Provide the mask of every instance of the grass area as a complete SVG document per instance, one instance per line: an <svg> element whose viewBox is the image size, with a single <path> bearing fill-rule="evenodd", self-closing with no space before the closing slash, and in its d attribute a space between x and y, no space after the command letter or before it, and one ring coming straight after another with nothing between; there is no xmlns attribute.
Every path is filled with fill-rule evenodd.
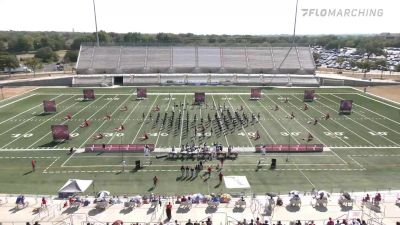
<svg viewBox="0 0 400 225"><path fill-rule="evenodd" d="M316 89L316 100L310 103L307 111L303 110L303 89L293 88L263 88L263 97L257 101L249 100L249 87L148 87L148 99L136 100L135 87L119 88L95 88L96 97L95 101L82 101L82 88L41 88L12 99L0 101L0 178L3 184L0 188L0 193L39 193L54 194L68 178L95 179L95 190L106 189L118 194L153 192L169 194L175 193L210 192L224 191L223 185L218 185L217 172L206 182L200 176L181 178L179 169L181 165L195 166L199 159L182 159L170 160L165 158L155 159L156 152L152 154L152 164L139 171L132 171L135 160L149 160L140 153L107 153L102 154L86 153L70 155L66 154L68 147L83 147L87 144L100 143L122 143L155 144L157 148L168 148L188 143L203 144L220 143L224 146L232 145L236 148L250 149L259 144L307 143L306 138L310 132L314 137L313 143L323 144L331 149L320 153L268 154L261 169L257 170L256 165L261 155L254 153L241 153L238 159L225 161L224 175L246 175L255 193L264 193L268 191L285 192L292 189L309 190L313 187L334 191L351 190L399 189L400 166L400 106L347 88L328 89L324 88ZM213 119L228 114L214 109L213 105L224 107L232 112L239 109L239 114L260 115L260 119L243 126L225 125L226 136L218 131L218 121ZM62 143L53 143L50 126L56 124L68 124L72 139ZM352 99L354 103L352 115L341 115L337 113L340 99ZM57 114L43 114L42 102L46 99L55 99L57 103ZM206 104L201 106L192 105L194 91L206 91ZM201 127L201 117L206 128L204 135L194 135L194 127ZM270 158L277 158L277 170L269 170ZM152 190L152 179L156 174L160 179L160 185ZM39 163L36 171L32 173L30 163L33 158ZM125 130L121 135L113 129L124 123ZM78 127L86 119L91 120L91 126L84 128ZM100 132L104 134L104 139L95 140L91 137ZM149 134L149 139L144 141L139 140L145 132ZM328 121L320 118L327 113L332 116ZM321 121L316 126L309 122L317 118ZM122 159L127 162L126 170L122 172ZM252 136L258 131L262 137L256 140ZM156 120L158 112L153 109L160 107L160 120ZM64 120L66 114L72 114L72 120ZM214 166L219 162L214 160L205 162ZM124 105L129 106L127 111L119 110ZM296 119L287 118L292 111ZM105 115L111 115L111 120L104 120ZM279 110L274 111L275 105L279 105ZM171 117L173 106L176 114ZM166 124L162 122L166 112ZM284 103L285 98L289 99L289 103ZM183 116L178 118L179 110ZM187 107L178 106L188 103Z"/></svg>

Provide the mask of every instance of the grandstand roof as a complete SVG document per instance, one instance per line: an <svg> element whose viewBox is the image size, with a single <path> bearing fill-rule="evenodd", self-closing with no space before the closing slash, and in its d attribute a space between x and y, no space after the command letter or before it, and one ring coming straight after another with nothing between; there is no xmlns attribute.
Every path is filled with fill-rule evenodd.
<svg viewBox="0 0 400 225"><path fill-rule="evenodd" d="M225 73L276 74L280 73L297 74L314 74L315 68L313 57L309 47L251 47L221 47L169 46L156 47L152 46L133 47L131 46L90 46L82 45L80 49L77 65L77 74L100 74L153 73Z"/></svg>

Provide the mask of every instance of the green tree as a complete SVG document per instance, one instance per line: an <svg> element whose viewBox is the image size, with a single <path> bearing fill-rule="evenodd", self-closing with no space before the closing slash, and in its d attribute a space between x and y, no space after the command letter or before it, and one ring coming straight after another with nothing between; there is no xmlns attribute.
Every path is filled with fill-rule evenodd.
<svg viewBox="0 0 400 225"><path fill-rule="evenodd" d="M29 51L33 49L33 42L32 38L28 35L20 35L15 39L11 40L9 43L9 50L13 52L24 52Z"/></svg>
<svg viewBox="0 0 400 225"><path fill-rule="evenodd" d="M109 43L113 40L112 39L109 33L106 32L102 30L98 32L99 40L100 43ZM96 33L93 33L93 34L96 40Z"/></svg>
<svg viewBox="0 0 400 225"><path fill-rule="evenodd" d="M42 67L42 65L41 60L40 60L37 58L32 58L28 59L25 63L25 65L29 68L34 72L34 77L37 69L41 69Z"/></svg>
<svg viewBox="0 0 400 225"><path fill-rule="evenodd" d="M129 33L123 35L123 41L129 43L138 43L143 42L144 39L141 33L136 33L138 32L133 33L129 32Z"/></svg>
<svg viewBox="0 0 400 225"><path fill-rule="evenodd" d="M400 72L400 64L398 65L397 65L395 69L396 69L396 72Z"/></svg>
<svg viewBox="0 0 400 225"><path fill-rule="evenodd" d="M379 59L374 62L376 68L377 67L386 68L387 64L386 60L384 59Z"/></svg>
<svg viewBox="0 0 400 225"><path fill-rule="evenodd" d="M344 57L338 57L336 60L336 61L339 65L341 68L344 61L345 61Z"/></svg>
<svg viewBox="0 0 400 225"><path fill-rule="evenodd" d="M378 55L382 55L383 53L383 43L380 41L376 39L369 39L359 43L358 47L357 45L357 50L361 53L367 53L367 58L369 59L372 54Z"/></svg>
<svg viewBox="0 0 400 225"><path fill-rule="evenodd" d="M53 51L50 47L45 47L37 50L35 54L35 58L41 59L44 62L48 62L57 61L58 59L58 55L54 52Z"/></svg>
<svg viewBox="0 0 400 225"><path fill-rule="evenodd" d="M65 55L64 57L64 61L67 62L76 62L78 57L79 52L76 50L68 50Z"/></svg>
<svg viewBox="0 0 400 225"><path fill-rule="evenodd" d="M0 52L0 70L4 70L6 68L15 68L19 67L19 62L16 56L5 52Z"/></svg>
<svg viewBox="0 0 400 225"><path fill-rule="evenodd" d="M85 42L95 42L96 40L96 38L92 36L84 36L76 38L75 38L72 43L70 47L72 51L73 50L77 50L79 49L81 44Z"/></svg>

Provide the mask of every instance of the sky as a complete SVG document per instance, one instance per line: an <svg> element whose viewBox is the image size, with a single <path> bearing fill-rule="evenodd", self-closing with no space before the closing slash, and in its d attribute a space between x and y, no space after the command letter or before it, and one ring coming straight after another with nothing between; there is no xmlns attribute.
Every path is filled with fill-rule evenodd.
<svg viewBox="0 0 400 225"><path fill-rule="evenodd" d="M110 32L124 33L129 32L154 33L164 32L171 33L267 35L274 34L292 34L296 4L296 0L95 0L96 5L98 29ZM394 33L400 33L400 12L400 0L299 0L296 34L364 34L389 32ZM33 31L61 31L94 32L95 26L92 0L0 0L0 30Z"/></svg>

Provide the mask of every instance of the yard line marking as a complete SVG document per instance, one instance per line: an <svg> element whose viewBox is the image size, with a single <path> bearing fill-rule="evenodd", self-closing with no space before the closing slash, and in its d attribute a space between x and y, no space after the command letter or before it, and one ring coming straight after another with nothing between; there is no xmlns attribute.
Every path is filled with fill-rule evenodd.
<svg viewBox="0 0 400 225"><path fill-rule="evenodd" d="M288 133L290 132L286 129L286 127L281 124L277 118L276 120L276 117L260 102L262 101L256 101L269 113L267 114L271 115L274 120ZM296 142L299 144L301 143L294 137L292 137L295 141Z"/></svg>
<svg viewBox="0 0 400 225"><path fill-rule="evenodd" d="M353 121L358 124L367 129L370 131L374 131L373 130L366 126L354 120L350 117L347 117L352 121ZM398 146L400 146L400 144L397 143L384 136L380 136L392 143ZM332 108L328 106L328 108L332 109ZM326 99L328 98L324 97L322 97ZM330 100L330 101L334 102L335 101ZM322 102L321 104L323 104Z"/></svg>
<svg viewBox="0 0 400 225"><path fill-rule="evenodd" d="M304 126L295 118L293 119L301 126L309 133L313 135L319 142L326 146L326 144L319 139L318 136L315 135L311 133L311 131L309 130ZM269 97L267 95L268 100L269 99L276 104L276 102ZM288 115L287 111L282 108L283 111Z"/></svg>
<svg viewBox="0 0 400 225"><path fill-rule="evenodd" d="M310 116L302 110L297 110L300 111L309 118L312 119L312 117ZM317 108L310 105L310 107L322 114L323 114L320 110L316 109ZM342 139L344 138L340 138L340 140L346 144L348 146L352 146L344 140ZM326 130L330 132L332 132L321 123L319 124ZM301 99L297 97L296 98L293 94L293 97L297 99L301 102ZM295 106L294 104L289 101L288 103L294 106Z"/></svg>
<svg viewBox="0 0 400 225"><path fill-rule="evenodd" d="M215 96L211 95L213 100L214 106L215 110L216 108L219 124L220 122L221 127L223 127L223 125L220 119L221 119L221 117L219 113L219 109L217 107L216 103L214 99L214 97ZM224 135L226 142L227 146L230 146L228 142L227 136L224 134Z"/></svg>
<svg viewBox="0 0 400 225"><path fill-rule="evenodd" d="M356 93L356 94L361 96L375 101L385 105L389 106L393 108L398 109L400 110L400 108L393 105L391 105L387 103L380 101L364 95L360 94L361 93ZM393 101L389 99L384 98L380 96L375 95L371 93L367 93L370 95L380 98L393 103L398 104L400 103ZM334 94L338 94L340 93L336 93Z"/></svg>
<svg viewBox="0 0 400 225"><path fill-rule="evenodd" d="M20 126L29 121L34 121L33 119L37 116L32 116L32 117L26 120L21 123L17 124L19 125L14 126L7 130L2 133L0 133L0 136ZM69 100L75 96L73 96L59 103L60 104L64 103L64 102ZM51 119L49 118L44 121ZM22 120L18 120L16 121L20 121Z"/></svg>
<svg viewBox="0 0 400 225"><path fill-rule="evenodd" d="M33 107L22 112L10 118L8 118L8 119L1 122L0 121L0 125L12 119L13 119L18 116L31 110L44 104L42 103L35 106L33 106ZM59 95L52 99L50 100L54 100L61 96L63 96L61 95L63 94Z"/></svg>
<svg viewBox="0 0 400 225"><path fill-rule="evenodd" d="M107 121L108 120L104 120L100 126L98 126L96 130L90 135L89 136L79 147L80 148L82 148L87 141L92 138L95 134ZM125 104L130 98L131 97L127 97L114 111L110 116L112 116L117 112L120 110L121 106ZM100 111L105 105L103 107L99 109L96 113L92 114L92 116L91 117L99 112L100 112ZM74 131L80 128L79 127L79 126L74 130ZM109 101L106 105L110 103L112 101ZM117 94L115 97L118 96Z"/></svg>
<svg viewBox="0 0 400 225"><path fill-rule="evenodd" d="M381 125L381 126L386 128L398 134L400 134L400 132L394 130L380 123L375 121L376 120L372 120L364 115L356 111L353 111L356 113L360 115L364 118L370 120L368 121L372 121L377 124ZM354 103L354 105L356 105L373 113L381 117L389 120L398 124L400 124L400 123L384 116L374 112L375 111L369 110L369 109L362 106ZM341 98L333 94L331 95L341 100L343 100L343 98ZM335 103L335 102L327 98L326 99L328 100ZM339 105L338 102L337 105Z"/></svg>
<svg viewBox="0 0 400 225"><path fill-rule="evenodd" d="M81 113L83 111L88 107L103 97L105 96L103 94L102 96L91 102L90 104L78 111L75 115L77 115ZM49 132L44 135L39 139L30 145L28 148L30 148L34 145L40 141L48 135L51 134L51 131ZM62 124L62 125L68 122L68 120L66 120L60 124ZM74 129L76 130L72 130L74 131L70 133L72 133L76 131L78 129ZM54 147L58 146L60 144L56 144ZM77 101L75 104L71 105L72 106L78 103ZM92 115L88 118L90 118L94 115ZM109 103L105 104L106 105ZM67 107L66 109L68 109Z"/></svg>
<svg viewBox="0 0 400 225"><path fill-rule="evenodd" d="M45 168L45 171L44 169L42 173L48 172L47 171L54 163L60 159L60 157L56 157L56 158L49 166Z"/></svg>
<svg viewBox="0 0 400 225"><path fill-rule="evenodd" d="M139 133L141 129L145 123L147 119L147 118L154 106L154 105L156 102L159 96L158 94L154 101L146 115L144 120L138 130L137 133L131 143L132 144L133 144Z"/></svg>
<svg viewBox="0 0 400 225"><path fill-rule="evenodd" d="M1 104L0 109L7 106L15 103L25 99L36 95L37 94L31 94L31 95L18 99L8 103L4 105L2 105Z"/></svg>
<svg viewBox="0 0 400 225"><path fill-rule="evenodd" d="M259 123L264 131L265 131L270 140L275 144L277 143L275 141L263 125L259 120ZM239 98L240 98L242 102L244 102L246 106L252 114L253 112L248 105L242 98L239 94Z"/></svg>
<svg viewBox="0 0 400 225"><path fill-rule="evenodd" d="M191 93L189 92L150 92L152 93L147 93L147 95L154 96L158 95L165 96L169 96L169 94L174 95L186 95ZM247 92L205 92L205 94L212 95L249 95L249 93ZM277 95L282 95L281 91L280 93L263 93L261 94L265 96L268 95L272 96ZM358 93L350 92L337 92L334 94L356 94ZM304 95L304 92L293 92L289 94ZM318 95L330 95L331 93L326 92L328 93L318 93ZM109 95L111 94L99 91L99 93L97 94ZM123 96L124 95L131 95L133 94L125 93L121 93L117 95L119 95ZM53 95L55 94L44 93L40 93L40 95ZM63 94L66 95L76 95L74 94ZM102 87L102 89L107 89L106 87ZM78 87L81 88L85 88L83 87ZM273 87L276 88L280 88L278 87ZM152 86L148 86L146 87L150 87ZM47 87L45 88L49 88L51 87ZM93 87L89 87L87 88L91 88ZM292 87L290 88L294 88L296 87ZM59 88L61 87L56 87ZM303 88L305 87L300 87ZM137 92L133 93L134 94Z"/></svg>
<svg viewBox="0 0 400 225"><path fill-rule="evenodd" d="M314 189L316 187L311 181L304 173L305 172L301 171L297 165L298 164L296 164L292 162L291 162L296 168L299 172L300 173L302 174L313 187Z"/></svg>
<svg viewBox="0 0 400 225"><path fill-rule="evenodd" d="M255 147L254 146L250 139L248 134L243 125L241 125L242 129L246 135L247 138L251 146L251 147ZM230 102L230 101L227 96L226 94L225 96L227 100L228 98L228 103L231 107L234 112L235 110L231 103Z"/></svg>
<svg viewBox="0 0 400 225"><path fill-rule="evenodd" d="M131 115L136 109L142 101L139 101L131 111L126 117L122 123L123 124L126 122ZM111 142L116 135L113 135L108 142L108 144L111 143ZM115 131L114 134L117 134L118 132L119 131Z"/></svg>
<svg viewBox="0 0 400 225"><path fill-rule="evenodd" d="M363 137L356 132L355 132L347 127L348 126L345 126L335 120L331 120L342 127L347 130L359 137L361 139L365 141L371 145L375 147L377 147L377 146ZM328 108L332 111L337 112L331 108L320 101L318 101L318 103L323 105Z"/></svg>
<svg viewBox="0 0 400 225"><path fill-rule="evenodd" d="M60 115L56 114L55 115L49 118L43 122L33 128L26 132L27 133L31 132L32 131L39 127L45 123L49 121L49 119L53 118ZM18 140L23 136L20 136L16 138L2 147L3 148L4 148L17 140ZM61 113L67 110L69 107L67 108L60 112ZM70 107L71 107L76 104L79 102L77 102L73 104ZM31 144L30 148L32 146ZM50 131L49 133L51 133Z"/></svg>
<svg viewBox="0 0 400 225"><path fill-rule="evenodd" d="M179 143L178 147L181 149L183 129L183 124L185 115L184 111L185 113L186 103L186 93L184 96L184 104L181 117L180 135ZM189 121L186 122L189 123ZM187 135L189 135L188 133Z"/></svg>
<svg viewBox="0 0 400 225"><path fill-rule="evenodd" d="M378 146L367 146L361 147L363 146L356 147L358 146L354 146L352 147L329 147L327 148L334 149L380 149L384 150L389 149L400 149L400 146L392 146L386 147L382 146L376 147Z"/></svg>
<svg viewBox="0 0 400 225"><path fill-rule="evenodd" d="M162 128L163 130L163 125L161 125L159 129L156 141L154 146L154 150L156 148L160 135ZM167 107L165 110L165 112L168 112L169 107L171 100L169 100ZM183 119L183 114L182 117Z"/></svg>
<svg viewBox="0 0 400 225"><path fill-rule="evenodd" d="M349 155L346 155L360 167L364 170L366 170L366 168L365 168L357 161Z"/></svg>

